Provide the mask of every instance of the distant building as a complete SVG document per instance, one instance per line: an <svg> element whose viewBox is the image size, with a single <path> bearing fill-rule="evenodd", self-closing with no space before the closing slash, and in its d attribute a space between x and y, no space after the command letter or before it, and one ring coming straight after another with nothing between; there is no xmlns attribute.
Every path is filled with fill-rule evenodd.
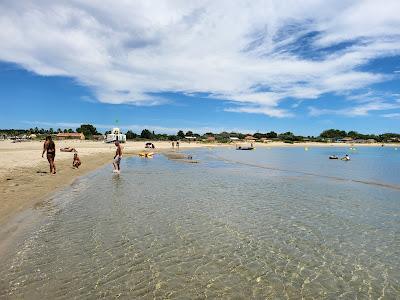
<svg viewBox="0 0 400 300"><path fill-rule="evenodd" d="M192 136L185 136L185 139L189 141L189 143L192 141L196 141L196 137Z"/></svg>
<svg viewBox="0 0 400 300"><path fill-rule="evenodd" d="M92 138L93 140L100 141L104 140L105 136L100 134L101 135L93 135Z"/></svg>
<svg viewBox="0 0 400 300"><path fill-rule="evenodd" d="M126 142L126 135L121 132L119 128L113 128L111 132L111 133L106 135L106 143L111 143L117 141L124 143Z"/></svg>
<svg viewBox="0 0 400 300"><path fill-rule="evenodd" d="M366 143L366 140L364 139L356 139L355 138L354 143L361 143L359 144L363 143Z"/></svg>
<svg viewBox="0 0 400 300"><path fill-rule="evenodd" d="M376 143L378 142L374 139L369 139L368 138L367 143Z"/></svg>
<svg viewBox="0 0 400 300"><path fill-rule="evenodd" d="M85 137L83 133L58 133L57 135L57 139L61 140L68 139L74 139L85 140Z"/></svg>
<svg viewBox="0 0 400 300"><path fill-rule="evenodd" d="M256 138L250 135L249 135L245 137L245 140L249 141L253 141L258 140Z"/></svg>
<svg viewBox="0 0 400 300"><path fill-rule="evenodd" d="M389 142L400 142L400 138L394 137L393 138L389 138L388 141Z"/></svg>
<svg viewBox="0 0 400 300"><path fill-rule="evenodd" d="M342 143L349 143L353 142L353 138L349 137L346 137L339 139L335 142Z"/></svg>
<svg viewBox="0 0 400 300"><path fill-rule="evenodd" d="M206 139L207 142L213 142L217 139L213 136L208 136Z"/></svg>
<svg viewBox="0 0 400 300"><path fill-rule="evenodd" d="M240 139L237 137L230 137L229 139L232 141L237 141Z"/></svg>
<svg viewBox="0 0 400 300"><path fill-rule="evenodd" d="M260 138L260 141L264 143L272 142L270 139L266 138Z"/></svg>

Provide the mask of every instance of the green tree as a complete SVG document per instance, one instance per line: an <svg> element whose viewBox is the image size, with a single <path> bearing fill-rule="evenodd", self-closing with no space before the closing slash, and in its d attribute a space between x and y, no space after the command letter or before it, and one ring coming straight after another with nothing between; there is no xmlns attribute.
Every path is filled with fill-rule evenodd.
<svg viewBox="0 0 400 300"><path fill-rule="evenodd" d="M187 131L185 135L186 136L193 136L193 132L191 131Z"/></svg>
<svg viewBox="0 0 400 300"><path fill-rule="evenodd" d="M126 133L126 138L130 140L137 138L137 134L133 132L130 130L129 129Z"/></svg>
<svg viewBox="0 0 400 300"><path fill-rule="evenodd" d="M278 136L278 134L276 132L272 131L271 131L267 133L266 136L267 138L271 138L271 139L279 137Z"/></svg>
<svg viewBox="0 0 400 300"><path fill-rule="evenodd" d="M263 138L267 137L266 136L266 134L258 133L258 132L253 135L253 136L258 139Z"/></svg>
<svg viewBox="0 0 400 300"><path fill-rule="evenodd" d="M278 135L278 136L280 140L287 141L294 141L295 139L295 137L293 133L291 132L287 132L283 133Z"/></svg>
<svg viewBox="0 0 400 300"><path fill-rule="evenodd" d="M73 131L70 127L67 132L69 133L73 133Z"/></svg>
<svg viewBox="0 0 400 300"><path fill-rule="evenodd" d="M356 139L357 138L361 138L359 137L363 136L356 131L349 131L347 134L348 137L351 137Z"/></svg>
<svg viewBox="0 0 400 300"><path fill-rule="evenodd" d="M83 124L78 128L75 130L79 133L83 133L84 134L86 138L90 138L94 135L98 135L99 134L97 130L93 125L89 124Z"/></svg>
<svg viewBox="0 0 400 300"><path fill-rule="evenodd" d="M178 131L177 135L179 139L181 139L185 138L185 135L183 131L181 130L179 131Z"/></svg>
<svg viewBox="0 0 400 300"><path fill-rule="evenodd" d="M145 130L142 130L140 137L144 139L151 139L152 137L152 133L147 129L143 129Z"/></svg>
<svg viewBox="0 0 400 300"><path fill-rule="evenodd" d="M320 137L325 138L343 138L347 136L346 131L334 129L324 130L320 135Z"/></svg>

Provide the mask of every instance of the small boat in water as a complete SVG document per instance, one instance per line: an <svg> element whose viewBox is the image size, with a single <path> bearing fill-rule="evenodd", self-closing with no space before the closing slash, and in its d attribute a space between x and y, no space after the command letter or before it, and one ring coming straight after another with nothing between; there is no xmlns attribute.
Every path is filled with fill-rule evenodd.
<svg viewBox="0 0 400 300"><path fill-rule="evenodd" d="M236 147L236 150L254 150L254 147L248 146L250 147L243 146L240 146Z"/></svg>
<svg viewBox="0 0 400 300"><path fill-rule="evenodd" d="M331 155L333 156L329 156L329 159L340 159L335 155Z"/></svg>

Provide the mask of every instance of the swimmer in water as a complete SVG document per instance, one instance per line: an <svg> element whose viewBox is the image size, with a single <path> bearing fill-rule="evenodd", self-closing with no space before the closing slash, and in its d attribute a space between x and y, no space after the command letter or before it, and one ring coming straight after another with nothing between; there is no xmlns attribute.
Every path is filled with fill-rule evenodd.
<svg viewBox="0 0 400 300"><path fill-rule="evenodd" d="M349 161L350 159L349 155L347 153L341 160L345 161Z"/></svg>

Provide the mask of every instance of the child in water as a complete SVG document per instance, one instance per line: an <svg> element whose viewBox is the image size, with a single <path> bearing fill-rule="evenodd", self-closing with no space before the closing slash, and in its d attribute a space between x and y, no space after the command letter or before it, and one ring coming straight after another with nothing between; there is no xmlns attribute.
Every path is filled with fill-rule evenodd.
<svg viewBox="0 0 400 300"><path fill-rule="evenodd" d="M81 166L81 161L77 153L74 154L73 163L73 167L75 168L79 168L80 164Z"/></svg>

